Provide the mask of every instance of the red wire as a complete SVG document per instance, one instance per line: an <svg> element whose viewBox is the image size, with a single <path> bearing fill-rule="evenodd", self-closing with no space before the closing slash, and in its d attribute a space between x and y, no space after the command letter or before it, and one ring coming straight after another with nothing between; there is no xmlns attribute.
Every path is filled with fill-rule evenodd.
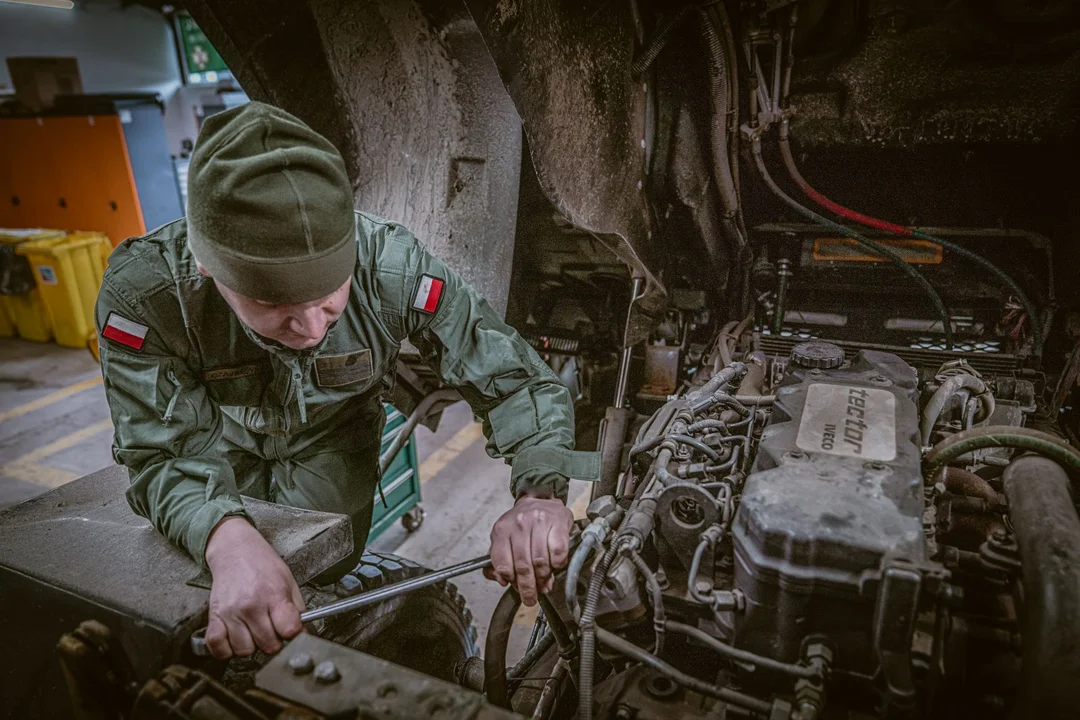
<svg viewBox="0 0 1080 720"><path fill-rule="evenodd" d="M802 191L816 203L837 215L851 221L895 235L905 237L913 237L913 228L900 225L865 215L842 206L821 194L812 187L802 178L794 178Z"/></svg>

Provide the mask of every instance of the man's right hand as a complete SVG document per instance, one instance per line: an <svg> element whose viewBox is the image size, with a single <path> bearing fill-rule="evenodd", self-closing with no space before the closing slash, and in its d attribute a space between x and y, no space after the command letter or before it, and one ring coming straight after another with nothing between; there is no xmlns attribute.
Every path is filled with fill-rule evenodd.
<svg viewBox="0 0 1080 720"><path fill-rule="evenodd" d="M213 576L209 607L209 619L206 635L207 646L214 658L227 659L233 656L249 656L258 648L267 654L277 652L282 646L281 638L290 639L302 630L300 615L304 604L299 588L287 566L257 530L243 517L231 516L222 520L211 533L205 551L206 562Z"/></svg>

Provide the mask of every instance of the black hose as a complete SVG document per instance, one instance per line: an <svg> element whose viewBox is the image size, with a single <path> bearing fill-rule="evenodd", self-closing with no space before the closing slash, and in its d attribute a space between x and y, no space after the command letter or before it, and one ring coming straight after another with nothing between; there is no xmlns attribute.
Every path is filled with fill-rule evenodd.
<svg viewBox="0 0 1080 720"><path fill-rule="evenodd" d="M1015 532L1022 564L1024 598L1023 661L1019 718L1062 719L1075 717L1080 701L1080 594L1080 525L1069 490L1069 479L1061 466L1046 458L1026 456L1013 461L1004 472L1004 489L1010 505L1010 516Z"/></svg>
<svg viewBox="0 0 1080 720"><path fill-rule="evenodd" d="M772 192L790 208L808 219L833 231L855 240L866 248L890 261L920 286L934 306L942 321L946 347L950 350L953 348L953 336L949 312L938 294L922 274L909 265L898 253L868 238L805 207L789 196L777 185L769 173L764 161L762 154L760 137L755 137L752 144L752 151L757 169L763 180Z"/></svg>
<svg viewBox="0 0 1080 720"><path fill-rule="evenodd" d="M1033 332L1033 353L1037 358L1042 356L1042 334L1038 325L1039 316L1035 307L1019 285L1011 276L982 256L958 244L926 232L918 228L910 228L910 236L935 243L978 265L998 279L1012 291L1031 320ZM794 159L787 133L786 120L780 130L779 142L784 164L795 183L801 187L809 188L810 186L800 172Z"/></svg>
<svg viewBox="0 0 1080 720"><path fill-rule="evenodd" d="M666 627L669 631L687 635L691 637L722 655L738 662L750 664L758 668L770 670L797 678L814 679L821 679L821 669L781 662L746 651L738 649L711 636L696 627L673 621L666 621Z"/></svg>
<svg viewBox="0 0 1080 720"><path fill-rule="evenodd" d="M630 558L634 565L645 579L652 598L654 614L654 623L655 641L653 653L659 656L663 653L665 633L665 611L663 601L663 592L655 575L641 556L635 551L630 552Z"/></svg>
<svg viewBox="0 0 1080 720"><path fill-rule="evenodd" d="M561 654L568 655L574 651L574 642L567 626L563 619L558 613L554 606L546 595L539 594L538 599L541 607L547 620L550 630L558 645Z"/></svg>
<svg viewBox="0 0 1080 720"><path fill-rule="evenodd" d="M683 5L675 13L662 23L646 46L632 61L631 70L635 78L641 78L653 63L670 40L671 37L690 9L690 5Z"/></svg>
<svg viewBox="0 0 1080 720"><path fill-rule="evenodd" d="M699 693L746 709L758 714L768 716L773 706L767 701L709 683L686 674L666 663L661 659L611 632L598 628L596 632L597 638L602 644L645 665L650 667L678 683Z"/></svg>
<svg viewBox="0 0 1080 720"><path fill-rule="evenodd" d="M484 660L485 674L484 690L489 702L499 707L511 710L506 670L506 657L508 642L514 619L521 602L520 597L514 587L509 587L500 599L492 615L485 644L485 656Z"/></svg>
<svg viewBox="0 0 1080 720"><path fill-rule="evenodd" d="M912 228L912 236L935 243L977 264L996 277L1013 292L1031 321L1033 338L1033 355L1037 358L1042 357L1042 330L1039 326L1039 315L1035 307L1019 285L1012 277L982 256L958 244L928 233L918 228Z"/></svg>
<svg viewBox="0 0 1080 720"><path fill-rule="evenodd" d="M611 564L619 551L619 545L615 541L602 557L590 579L585 602L579 624L581 650L579 668L579 719L584 720L593 720L593 693L596 633L598 629L594 623L596 611L604 579Z"/></svg>

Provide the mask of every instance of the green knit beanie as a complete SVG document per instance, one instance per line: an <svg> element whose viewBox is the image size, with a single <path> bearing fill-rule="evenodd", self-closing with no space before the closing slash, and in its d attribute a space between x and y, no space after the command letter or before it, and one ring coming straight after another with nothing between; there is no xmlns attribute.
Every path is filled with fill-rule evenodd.
<svg viewBox="0 0 1080 720"><path fill-rule="evenodd" d="M308 302L327 296L344 284L354 272L357 259L352 191L341 156L333 145L298 119L276 107L254 102L209 117L202 126L189 168L188 185L188 242L195 257L217 281L236 293L260 301L279 304Z"/></svg>

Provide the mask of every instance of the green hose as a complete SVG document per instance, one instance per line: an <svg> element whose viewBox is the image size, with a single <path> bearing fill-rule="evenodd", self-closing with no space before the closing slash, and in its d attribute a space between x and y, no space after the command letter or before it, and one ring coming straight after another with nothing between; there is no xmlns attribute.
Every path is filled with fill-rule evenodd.
<svg viewBox="0 0 1080 720"><path fill-rule="evenodd" d="M933 447L927 455L924 464L926 478L935 478L942 468L963 455L980 449L1000 447L1012 448L1040 454L1058 463L1076 477L1080 475L1080 452L1063 440L1048 433L1028 428L1007 426L983 426L955 433Z"/></svg>
<svg viewBox="0 0 1080 720"><path fill-rule="evenodd" d="M911 233L914 237L938 244L963 257L979 265L1003 282L1017 298L1030 320L1033 332L1033 353L1036 358L1040 358L1042 354L1042 330L1038 312L1033 304L1016 281L1008 274L977 253L973 252L962 246L926 232L918 228L913 228Z"/></svg>

